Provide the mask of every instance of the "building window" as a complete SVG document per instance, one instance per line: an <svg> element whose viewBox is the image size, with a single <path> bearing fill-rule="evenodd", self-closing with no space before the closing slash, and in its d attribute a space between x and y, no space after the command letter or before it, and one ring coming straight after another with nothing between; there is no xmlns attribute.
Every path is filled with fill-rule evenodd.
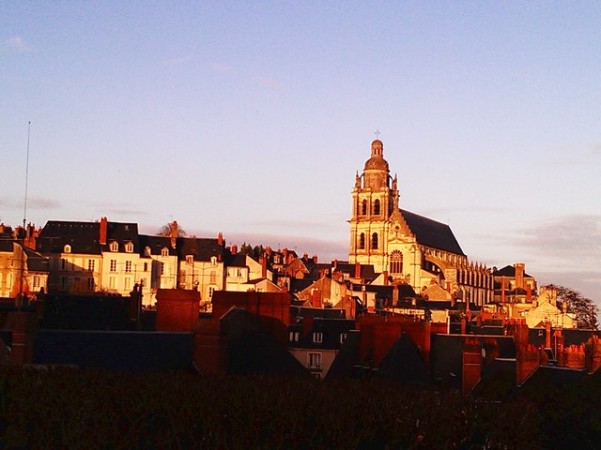
<svg viewBox="0 0 601 450"><path fill-rule="evenodd" d="M161 256L166 257L170 256L169 255L169 251L168 248L163 248L161 251Z"/></svg>
<svg viewBox="0 0 601 450"><path fill-rule="evenodd" d="M380 215L380 200L378 199L376 199L374 203L373 214L376 215Z"/></svg>
<svg viewBox="0 0 601 450"><path fill-rule="evenodd" d="M216 273L215 271L211 271L210 274L210 278L209 282L212 284L215 284L216 282Z"/></svg>
<svg viewBox="0 0 601 450"><path fill-rule="evenodd" d="M116 272L117 270L117 261L113 259L111 260L110 261L110 272Z"/></svg>
<svg viewBox="0 0 601 450"><path fill-rule="evenodd" d="M347 337L347 333L341 333L340 336L340 344L342 344L346 341Z"/></svg>
<svg viewBox="0 0 601 450"><path fill-rule="evenodd" d="M40 287L40 277L36 275L36 276L33 277L33 285L34 289L36 289Z"/></svg>
<svg viewBox="0 0 601 450"><path fill-rule="evenodd" d="M93 272L95 268L95 260L89 258L87 267L88 271Z"/></svg>
<svg viewBox="0 0 601 450"><path fill-rule="evenodd" d="M64 247L64 253L71 253L71 246L68 244L67 243Z"/></svg>
<svg viewBox="0 0 601 450"><path fill-rule="evenodd" d="M194 256L192 255L187 255L186 258L186 263L192 265L194 262Z"/></svg>
<svg viewBox="0 0 601 450"><path fill-rule="evenodd" d="M400 251L396 250L391 253L391 258L390 269L391 273L396 274L402 274L403 272L403 255Z"/></svg>
<svg viewBox="0 0 601 450"><path fill-rule="evenodd" d="M215 266L217 263L217 258L214 256L213 255L210 259L211 263L211 265Z"/></svg>
<svg viewBox="0 0 601 450"><path fill-rule="evenodd" d="M124 281L124 289L126 292L131 290L131 278L127 277Z"/></svg>
<svg viewBox="0 0 601 450"><path fill-rule="evenodd" d="M117 252L118 250L118 243L116 241L112 241L109 245L110 251L113 252Z"/></svg>
<svg viewBox="0 0 601 450"><path fill-rule="evenodd" d="M371 248L374 249L378 249L378 235L377 233L373 233L372 236L372 243Z"/></svg>
<svg viewBox="0 0 601 450"><path fill-rule="evenodd" d="M313 335L313 343L322 343L323 341L323 333L321 332L314 332Z"/></svg>
<svg viewBox="0 0 601 450"><path fill-rule="evenodd" d="M148 271L148 264L149 263L145 262L143 264L143 271L146 272Z"/></svg>
<svg viewBox="0 0 601 450"><path fill-rule="evenodd" d="M159 262L159 271L160 275L164 275L165 269L165 265L162 261L160 264Z"/></svg>
<svg viewBox="0 0 601 450"><path fill-rule="evenodd" d="M215 290L215 287L212 287L212 286L208 288L208 293L209 299L211 299Z"/></svg>
<svg viewBox="0 0 601 450"><path fill-rule="evenodd" d="M297 331L290 331L289 336L290 334L290 342L297 342L299 341L299 337L300 333Z"/></svg>
<svg viewBox="0 0 601 450"><path fill-rule="evenodd" d="M359 249L363 250L364 248L365 250L365 234L363 233L361 233L359 239Z"/></svg>
<svg viewBox="0 0 601 450"><path fill-rule="evenodd" d="M110 277L109 278L109 289L115 289L116 287L116 277L112 276Z"/></svg>
<svg viewBox="0 0 601 450"><path fill-rule="evenodd" d="M308 367L311 369L321 369L322 367L322 353L318 352L309 352L307 355L307 359Z"/></svg>
<svg viewBox="0 0 601 450"><path fill-rule="evenodd" d="M88 289L89 291L93 291L94 289L94 279L92 278L88 278Z"/></svg>
<svg viewBox="0 0 601 450"><path fill-rule="evenodd" d="M67 270L67 262L66 260L61 258L61 270Z"/></svg>
<svg viewBox="0 0 601 450"><path fill-rule="evenodd" d="M125 266L125 272L132 272L132 261L126 261Z"/></svg>
<svg viewBox="0 0 601 450"><path fill-rule="evenodd" d="M132 253L134 249L134 246L132 242L127 242L125 245L125 252L130 253Z"/></svg>
<svg viewBox="0 0 601 450"><path fill-rule="evenodd" d="M367 201L368 200L364 199L361 204L361 215L366 215L367 213Z"/></svg>

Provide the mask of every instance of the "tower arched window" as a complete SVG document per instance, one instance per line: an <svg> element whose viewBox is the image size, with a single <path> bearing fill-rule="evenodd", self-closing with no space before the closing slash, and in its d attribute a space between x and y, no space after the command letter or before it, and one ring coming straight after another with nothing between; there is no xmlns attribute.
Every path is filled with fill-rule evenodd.
<svg viewBox="0 0 601 450"><path fill-rule="evenodd" d="M380 215L380 200L378 199L376 199L374 203L373 214L376 215Z"/></svg>
<svg viewBox="0 0 601 450"><path fill-rule="evenodd" d="M372 243L371 248L374 249L378 249L378 234L376 233L374 233L372 234L371 245Z"/></svg>
<svg viewBox="0 0 601 450"><path fill-rule="evenodd" d="M363 250L364 248L365 250L365 233L361 233L359 239L359 249Z"/></svg>
<svg viewBox="0 0 601 450"><path fill-rule="evenodd" d="M367 213L367 201L368 200L364 199L361 204L361 215L366 215Z"/></svg>
<svg viewBox="0 0 601 450"><path fill-rule="evenodd" d="M396 250L391 253L390 264L390 270L391 274L402 274L403 272L403 255L400 251Z"/></svg>

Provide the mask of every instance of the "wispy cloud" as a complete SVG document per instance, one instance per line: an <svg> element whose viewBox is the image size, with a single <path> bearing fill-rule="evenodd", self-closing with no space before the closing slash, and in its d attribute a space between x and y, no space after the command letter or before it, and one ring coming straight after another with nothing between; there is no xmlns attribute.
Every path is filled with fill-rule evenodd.
<svg viewBox="0 0 601 450"><path fill-rule="evenodd" d="M14 36L4 40L4 44L7 48L18 51L23 52L28 52L33 50L25 41L22 37L18 36Z"/></svg>
<svg viewBox="0 0 601 450"><path fill-rule="evenodd" d="M513 238L513 244L529 249L534 255L557 259L564 267L583 268L596 266L601 259L601 215L571 215L562 217L528 228L518 230L519 235Z"/></svg>
<svg viewBox="0 0 601 450"><path fill-rule="evenodd" d="M32 197L27 198L27 207L30 209L56 209L62 206L60 202L54 199L45 197ZM23 202L23 198L19 199L6 197L0 197L0 206L7 209L16 208L23 208L24 204Z"/></svg>
<svg viewBox="0 0 601 450"><path fill-rule="evenodd" d="M225 64L219 63L211 63L209 66L212 71L217 73L221 73L222 74L230 72L232 70L231 67Z"/></svg>
<svg viewBox="0 0 601 450"><path fill-rule="evenodd" d="M601 143L597 142L593 142L583 148L564 147L557 149L555 155L550 155L548 159L540 162L541 165L546 166L562 166L601 165Z"/></svg>
<svg viewBox="0 0 601 450"><path fill-rule="evenodd" d="M258 77L258 81L261 86L272 90L277 91L281 90L283 86L280 82L274 79L266 77Z"/></svg>
<svg viewBox="0 0 601 450"><path fill-rule="evenodd" d="M27 201L28 208L35 209L57 209L62 206L60 202L54 199L42 197L30 197Z"/></svg>
<svg viewBox="0 0 601 450"><path fill-rule="evenodd" d="M172 58L163 61L163 65L170 66L176 66L185 65L192 61L193 60L193 56L191 55L187 55L187 56Z"/></svg>
<svg viewBox="0 0 601 450"><path fill-rule="evenodd" d="M586 271L574 272L559 271L555 272L538 272L535 275L540 284L553 284L562 285L580 292L583 295L595 301L601 308L601 272L592 272Z"/></svg>

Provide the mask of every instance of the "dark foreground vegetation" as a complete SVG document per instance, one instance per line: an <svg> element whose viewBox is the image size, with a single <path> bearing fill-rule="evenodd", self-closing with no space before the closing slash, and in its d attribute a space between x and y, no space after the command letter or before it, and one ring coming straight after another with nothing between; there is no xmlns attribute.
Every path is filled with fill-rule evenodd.
<svg viewBox="0 0 601 450"><path fill-rule="evenodd" d="M239 377L206 378L187 373L153 374L134 374L80 370L62 367L44 369L11 367L0 367L0 448L171 449L206 448L234 449L277 448L310 449L410 449L474 449L599 448L601 441L601 391L597 377L588 377L584 383L572 388L563 386L552 392L538 392L514 397L502 403L477 401L453 391L416 390L380 380L321 382L317 380L258 375Z"/></svg>

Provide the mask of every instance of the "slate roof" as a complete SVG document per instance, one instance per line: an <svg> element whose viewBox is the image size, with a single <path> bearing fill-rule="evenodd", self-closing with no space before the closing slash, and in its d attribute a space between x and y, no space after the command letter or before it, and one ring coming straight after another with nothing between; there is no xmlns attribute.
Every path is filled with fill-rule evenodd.
<svg viewBox="0 0 601 450"><path fill-rule="evenodd" d="M508 265L504 267L493 272L493 276L498 277L496 276L515 277L515 267L512 265ZM524 277L527 278L532 278L531 276L526 273L524 273ZM499 283L499 287L501 286Z"/></svg>
<svg viewBox="0 0 601 450"><path fill-rule="evenodd" d="M135 371L133 372L153 371L192 370L192 363L194 348L194 337L192 333L179 333L91 331L39 330L35 337L33 361L36 364L63 364L74 365L84 368L96 368Z"/></svg>
<svg viewBox="0 0 601 450"><path fill-rule="evenodd" d="M99 243L99 236L100 222L50 221L48 221L42 230L36 241L36 249L42 253L62 253L65 245L69 244L71 247L71 252L79 254L101 254L101 246Z"/></svg>
<svg viewBox="0 0 601 450"><path fill-rule="evenodd" d="M223 257L224 251L224 245L219 245L219 240L216 238L188 238L181 237L177 238L177 242L176 246L178 250L179 258L182 259L189 255L193 255L195 261L210 261L211 257Z"/></svg>
<svg viewBox="0 0 601 450"><path fill-rule="evenodd" d="M119 245L119 252L125 252L124 243L131 242L134 246L134 252L139 252L138 235L138 228L137 223L107 222L107 241L105 245L101 245L99 241L100 233L100 222L60 221L48 221L36 241L36 249L42 253L62 253L66 244L71 245L71 253L82 254L99 254L103 251L109 251L109 242L116 241Z"/></svg>
<svg viewBox="0 0 601 450"><path fill-rule="evenodd" d="M245 267L247 266L246 261L246 255L241 253L238 253L234 254L228 253L225 257L225 265L229 267Z"/></svg>
<svg viewBox="0 0 601 450"><path fill-rule="evenodd" d="M415 234L417 242L423 245L461 255L464 255L453 233L448 225L430 219L405 210L401 209L401 213L408 225L411 231Z"/></svg>
<svg viewBox="0 0 601 450"><path fill-rule="evenodd" d="M292 318L301 317L327 318L334 319L345 319L345 309L329 308L317 308L294 305L290 305L290 315Z"/></svg>
<svg viewBox="0 0 601 450"><path fill-rule="evenodd" d="M391 285L378 285L368 284L364 287L366 292L372 292L376 294L376 298L387 299L392 299L393 293L395 286ZM416 294L411 286L407 284L399 284L398 287L399 295L399 299L408 298L412 298L416 296ZM359 285L355 285L354 293L358 291L357 286ZM361 288L364 286L362 284Z"/></svg>
<svg viewBox="0 0 601 450"><path fill-rule="evenodd" d="M347 334L347 338L341 346L325 378L327 380L332 379L345 378L357 376L358 371L356 367L358 363L360 347L360 330L349 330Z"/></svg>
<svg viewBox="0 0 601 450"><path fill-rule="evenodd" d="M370 264L360 264L360 276L367 281L368 280L370 281L376 278L377 274L374 270L374 266ZM355 276L355 269L356 265L352 263L344 262L337 261L335 269L338 271L349 274L350 278ZM333 263L328 267L333 267Z"/></svg>
<svg viewBox="0 0 601 450"><path fill-rule="evenodd" d="M259 318L245 310L232 308L221 320L228 351L227 360L227 373L232 374L245 374L258 373L285 374L308 377L309 373L304 366L261 325Z"/></svg>
<svg viewBox="0 0 601 450"><path fill-rule="evenodd" d="M430 373L424 362L416 345L404 332L394 343L391 349L384 357L378 367L380 375L385 378L397 381L401 381L405 384L417 385L432 384L432 381Z"/></svg>
<svg viewBox="0 0 601 450"><path fill-rule="evenodd" d="M119 245L119 252L125 252L124 243L130 242L134 244L133 252L136 253L140 251L138 242L139 236L138 229L138 225L135 223L109 222L107 224L107 244L101 246L104 251L109 251L109 245L112 241L116 241Z"/></svg>
<svg viewBox="0 0 601 450"><path fill-rule="evenodd" d="M48 258L44 256L37 252L25 247L25 251L27 258L27 270L31 272L49 272L49 262ZM0 238L0 252L6 252L13 253L14 249L14 244L21 245L23 244L17 240L13 239L6 239Z"/></svg>
<svg viewBox="0 0 601 450"><path fill-rule="evenodd" d="M307 349L337 349L341 347L340 335L349 331L355 329L355 321L351 319L337 318L331 318L315 317L313 320L313 326L307 333L303 335L301 330L301 336L297 342L292 342L288 345L291 347ZM313 333L322 333L322 342L313 342Z"/></svg>
<svg viewBox="0 0 601 450"><path fill-rule="evenodd" d="M25 252L27 256L27 270L31 272L49 272L49 258L45 257L39 253L25 247Z"/></svg>
<svg viewBox="0 0 601 450"><path fill-rule="evenodd" d="M173 248L171 244L171 238L167 236L161 236L139 235L140 256L147 256L145 252L146 247L149 247L152 255L160 255L163 248L168 248L170 257L177 254L177 250Z"/></svg>

